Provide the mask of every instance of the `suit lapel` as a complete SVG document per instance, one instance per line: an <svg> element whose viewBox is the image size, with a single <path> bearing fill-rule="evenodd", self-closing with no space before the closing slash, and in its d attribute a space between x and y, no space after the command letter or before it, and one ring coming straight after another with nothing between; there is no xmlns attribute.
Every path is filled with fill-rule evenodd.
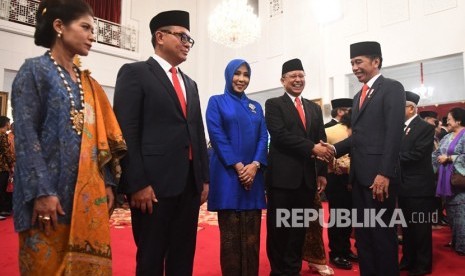
<svg viewBox="0 0 465 276"><path fill-rule="evenodd" d="M354 122L352 123L355 123L365 110L367 106L371 103L379 92L378 92L380 89L384 80L384 78L381 74L373 84L372 86L367 92L367 94L363 104L361 108L359 110L359 104L361 93L361 91L358 92L355 98L354 102L356 106L355 107L356 113L355 111L354 118Z"/></svg>
<svg viewBox="0 0 465 276"><path fill-rule="evenodd" d="M305 129L299 115L294 103L292 101L290 97L285 93L282 97L281 97L285 105L289 112L289 114L293 114L294 119L301 123L298 124L304 131ZM304 109L305 111L305 106ZM308 120L307 121L308 123Z"/></svg>
<svg viewBox="0 0 465 276"><path fill-rule="evenodd" d="M412 137L412 133L413 134L415 133L415 129L419 119L420 120L421 120L419 116L417 115L409 124L405 129L403 137L403 139L408 139L408 137Z"/></svg>
<svg viewBox="0 0 465 276"><path fill-rule="evenodd" d="M147 63L149 66L150 71L152 71L156 78L158 78L162 84L165 87L164 92L165 90L174 102L182 116L184 116L183 113L180 103L173 85L169 78L167 74L159 64L157 61L152 58L147 59ZM186 89L187 91L187 86Z"/></svg>
<svg viewBox="0 0 465 276"><path fill-rule="evenodd" d="M311 128L312 122L313 117L314 119L314 115L312 112L311 106L307 99L303 99L304 113L305 113L306 121L306 129L307 131Z"/></svg>
<svg viewBox="0 0 465 276"><path fill-rule="evenodd" d="M182 77L184 83L186 96L186 103L187 107L186 112L188 115L192 109L192 103L191 99L192 99L193 88L190 81L188 79L179 67L179 71Z"/></svg>

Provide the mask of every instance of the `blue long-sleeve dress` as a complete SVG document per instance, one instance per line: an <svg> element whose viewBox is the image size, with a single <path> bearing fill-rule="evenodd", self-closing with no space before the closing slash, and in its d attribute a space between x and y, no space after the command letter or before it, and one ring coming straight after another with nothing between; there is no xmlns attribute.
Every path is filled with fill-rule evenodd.
<svg viewBox="0 0 465 276"><path fill-rule="evenodd" d="M232 81L234 73L240 65L245 63L239 60L229 65L225 73L226 85L224 94L212 96L209 101L206 113L208 131L213 150L210 162L210 185L208 207L209 211L226 210L245 210L262 209L266 207L265 200L263 170L266 165L268 134L266 128L263 111L259 103L250 99L243 93L239 96L233 94ZM242 162L245 166L253 161L259 161L262 167L257 172L251 190L245 190L241 184L234 168L235 163Z"/></svg>

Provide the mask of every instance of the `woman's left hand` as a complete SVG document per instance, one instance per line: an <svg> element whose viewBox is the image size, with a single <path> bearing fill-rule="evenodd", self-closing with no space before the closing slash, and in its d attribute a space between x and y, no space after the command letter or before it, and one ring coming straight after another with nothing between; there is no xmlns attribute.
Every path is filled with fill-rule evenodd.
<svg viewBox="0 0 465 276"><path fill-rule="evenodd" d="M114 208L115 198L112 187L111 186L107 186L106 189L107 201L109 214L111 217L111 215L113 212Z"/></svg>
<svg viewBox="0 0 465 276"><path fill-rule="evenodd" d="M241 170L241 175L240 173L239 178L241 182L244 187L244 189L249 190L251 189L254 179L258 169L256 165L252 163L251 163L247 165Z"/></svg>
<svg viewBox="0 0 465 276"><path fill-rule="evenodd" d="M448 162L449 162L449 160L448 156L443 154L443 155L438 156L437 160L440 164L444 164Z"/></svg>

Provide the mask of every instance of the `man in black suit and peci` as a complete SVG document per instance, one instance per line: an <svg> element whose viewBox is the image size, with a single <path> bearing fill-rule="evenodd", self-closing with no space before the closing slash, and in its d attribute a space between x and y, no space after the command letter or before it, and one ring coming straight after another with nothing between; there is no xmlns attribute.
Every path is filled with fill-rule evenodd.
<svg viewBox="0 0 465 276"><path fill-rule="evenodd" d="M351 160L349 181L352 185L352 201L357 213L357 222L364 222L383 212L381 218L385 226L378 222L355 228L358 255L361 275L393 276L399 274L398 257L398 246L395 226L390 224L396 205L396 198L400 183L399 160L400 147L402 139L405 114L405 93L402 84L395 80L387 78L381 75L382 60L381 47L378 42L369 41L350 44L350 56L353 73L363 85L363 89L355 95L352 110L352 135L346 139L334 145L338 157L350 152Z"/></svg>
<svg viewBox="0 0 465 276"><path fill-rule="evenodd" d="M130 203L134 238L137 246L136 265L136 275L192 275L196 241L199 207L206 199L208 192L209 173L207 149L197 84L179 69L179 65L186 60L189 52L194 44L189 32L189 13L177 10L161 12L150 21L150 29L155 53L146 61L125 64L118 73L114 99L114 109L128 147L128 152L122 163L123 192L127 194Z"/></svg>
<svg viewBox="0 0 465 276"><path fill-rule="evenodd" d="M399 266L401 270L409 270L409 275L423 275L431 273L432 265L432 220L438 218L432 216L435 202L435 190L434 173L432 165L432 153L434 145L434 137L435 131L434 127L423 120L417 114L417 105L421 96L406 90L405 125L400 154L401 170L401 183L399 193L398 205L401 209L406 220L407 226L402 228L403 240L402 252L403 256Z"/></svg>
<svg viewBox="0 0 465 276"><path fill-rule="evenodd" d="M305 86L305 73L301 61L296 58L283 63L282 69L281 82L285 91L283 95L266 101L266 124L271 137L268 159L268 166L265 177L268 200L267 213L267 254L270 262L271 270L270 275L300 275L302 263L302 251L306 230L305 225L292 225L293 214L291 213L288 221L289 225L278 225L279 212L284 210L289 212L312 208L315 193L323 191L326 185L327 164L317 158L329 160L333 157L333 150L320 143L326 139L321 108L313 102L302 97L302 93Z"/></svg>

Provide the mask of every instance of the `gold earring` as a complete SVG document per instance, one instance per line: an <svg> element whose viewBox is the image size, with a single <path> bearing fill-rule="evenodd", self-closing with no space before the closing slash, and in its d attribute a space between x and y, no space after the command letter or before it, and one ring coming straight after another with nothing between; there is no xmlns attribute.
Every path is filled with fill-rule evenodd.
<svg viewBox="0 0 465 276"><path fill-rule="evenodd" d="M61 34L62 36L61 32L56 35L58 36L56 37L61 38Z"/></svg>

